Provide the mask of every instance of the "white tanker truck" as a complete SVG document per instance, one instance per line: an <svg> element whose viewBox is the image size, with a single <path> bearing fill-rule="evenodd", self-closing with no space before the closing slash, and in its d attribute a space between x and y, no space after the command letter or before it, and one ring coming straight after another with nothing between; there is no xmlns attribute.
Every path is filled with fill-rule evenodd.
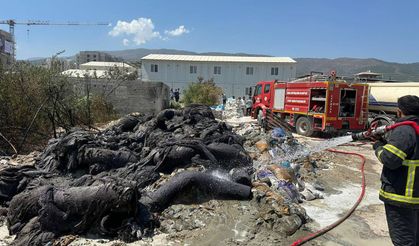
<svg viewBox="0 0 419 246"><path fill-rule="evenodd" d="M375 119L380 119L386 123L385 121L389 122L393 120L396 113L397 107L397 99L405 95L415 95L419 96L419 82L384 82L386 83L380 82L378 83L368 83L370 88L369 99L369 106L370 118Z"/></svg>
<svg viewBox="0 0 419 246"><path fill-rule="evenodd" d="M369 101L369 111L377 113L384 112L388 114L395 114L397 107L397 102L398 98L407 95L419 95L419 82L414 82L392 83L388 82L384 83L380 82L381 83L369 83L370 90Z"/></svg>

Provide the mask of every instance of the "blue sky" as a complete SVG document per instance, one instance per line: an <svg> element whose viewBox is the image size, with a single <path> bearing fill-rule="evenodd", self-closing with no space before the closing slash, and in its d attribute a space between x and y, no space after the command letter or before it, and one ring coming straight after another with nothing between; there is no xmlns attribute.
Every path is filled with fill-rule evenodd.
<svg viewBox="0 0 419 246"><path fill-rule="evenodd" d="M217 51L222 52L243 52L278 56L332 58L342 57L373 58L404 63L419 62L419 1L361 0L344 1L334 0L292 0L287 1L273 0L213 0L209 1L141 0L120 1L96 0L19 0L11 1L0 0L0 19L33 20L46 20L52 22L110 22L114 26L30 26L16 25L17 57L21 59L50 56L58 51L65 49L65 55L72 55L81 50L116 50L136 48L163 48L180 49L201 52ZM116 26L118 21L122 21L115 31L111 32ZM8 26L0 25L1 29L7 30Z"/></svg>

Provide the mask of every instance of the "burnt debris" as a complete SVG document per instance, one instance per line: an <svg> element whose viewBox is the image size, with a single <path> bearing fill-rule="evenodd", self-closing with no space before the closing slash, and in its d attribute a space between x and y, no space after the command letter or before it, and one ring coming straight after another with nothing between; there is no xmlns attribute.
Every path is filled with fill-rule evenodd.
<svg viewBox="0 0 419 246"><path fill-rule="evenodd" d="M192 105L181 110L164 110L154 117L147 115L128 115L102 132L94 133L80 129L73 129L59 138L50 140L49 144L33 166L9 166L0 170L0 203L8 208L7 223L10 234L16 235L14 245L42 245L64 235L94 233L104 237L121 239L127 242L137 240L152 233L158 222L156 215L172 204L204 201L210 199L251 199L250 176L253 172L251 159L244 149L242 137L233 133L230 127L214 118L210 108L202 105ZM178 171L190 166L197 166L199 171ZM223 177L214 174L212 170L224 173ZM167 181L168 174L179 172Z"/></svg>

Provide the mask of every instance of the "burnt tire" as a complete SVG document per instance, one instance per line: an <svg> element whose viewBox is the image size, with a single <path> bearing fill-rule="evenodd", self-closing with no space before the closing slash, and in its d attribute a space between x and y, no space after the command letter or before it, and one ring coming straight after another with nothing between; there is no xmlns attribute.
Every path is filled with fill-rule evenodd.
<svg viewBox="0 0 419 246"><path fill-rule="evenodd" d="M295 126L296 130L296 132L300 135L306 136L308 137L312 136L314 132L313 127L312 121L308 118L304 116L298 118Z"/></svg>

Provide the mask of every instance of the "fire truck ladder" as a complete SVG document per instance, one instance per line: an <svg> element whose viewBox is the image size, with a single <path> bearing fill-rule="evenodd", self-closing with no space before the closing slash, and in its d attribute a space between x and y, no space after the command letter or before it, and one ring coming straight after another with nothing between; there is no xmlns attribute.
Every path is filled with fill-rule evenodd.
<svg viewBox="0 0 419 246"><path fill-rule="evenodd" d="M364 91L362 97L361 110L359 119L359 123L361 124L367 122L368 122L369 113L368 109L369 103L369 89L364 88Z"/></svg>

